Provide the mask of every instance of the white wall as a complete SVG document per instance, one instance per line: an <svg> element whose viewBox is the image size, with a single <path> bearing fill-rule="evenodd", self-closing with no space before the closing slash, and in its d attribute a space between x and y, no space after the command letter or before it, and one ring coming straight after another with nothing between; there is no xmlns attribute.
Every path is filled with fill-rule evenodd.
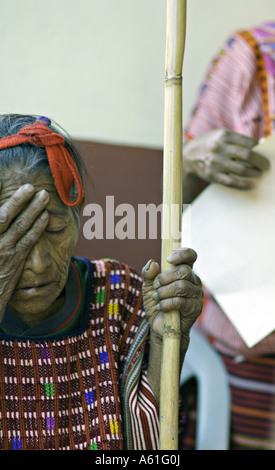
<svg viewBox="0 0 275 470"><path fill-rule="evenodd" d="M1 40L0 57L1 64L0 87L0 113L12 112L45 114L53 118L74 136L104 142L153 147L161 147L163 139L163 79L164 75L166 4L164 0L0 0L0 36ZM203 71L209 60L232 29L248 26L262 20L275 18L275 0L188 0L187 35L184 69L184 121L190 112Z"/></svg>

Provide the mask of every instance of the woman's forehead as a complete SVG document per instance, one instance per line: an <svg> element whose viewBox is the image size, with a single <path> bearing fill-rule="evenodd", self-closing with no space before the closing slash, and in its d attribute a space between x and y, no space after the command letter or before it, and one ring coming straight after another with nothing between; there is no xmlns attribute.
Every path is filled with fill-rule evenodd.
<svg viewBox="0 0 275 470"><path fill-rule="evenodd" d="M22 186L26 184L31 184L34 188L34 194L35 194L44 189L48 192L50 197L50 201L48 207L58 213L63 214L68 211L68 207L62 203L59 197L52 178L51 176L44 173L35 173L34 175L30 174L25 176L21 174L20 178L11 179L3 184L0 193L0 205L2 205L5 201L11 197L14 192ZM1 177L0 182L1 184Z"/></svg>

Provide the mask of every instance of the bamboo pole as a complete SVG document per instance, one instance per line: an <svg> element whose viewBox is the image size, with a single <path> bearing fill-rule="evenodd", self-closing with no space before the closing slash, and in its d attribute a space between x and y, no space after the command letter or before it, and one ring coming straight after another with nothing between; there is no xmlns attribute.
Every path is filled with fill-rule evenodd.
<svg viewBox="0 0 275 470"><path fill-rule="evenodd" d="M185 41L186 17L186 0L167 0L166 49L164 107L164 143L163 166L163 207L169 209L163 213L162 224L162 271L172 266L166 261L167 256L175 249L180 246L180 239L173 238L181 226L182 192L182 71ZM165 315L165 319L163 339L162 362L160 393L160 437L159 448L165 450L176 450L178 446L178 417L180 345L180 317L179 312L173 312ZM178 208L178 215L172 217L172 205ZM170 234L168 238L163 235L167 233L167 226L170 226Z"/></svg>

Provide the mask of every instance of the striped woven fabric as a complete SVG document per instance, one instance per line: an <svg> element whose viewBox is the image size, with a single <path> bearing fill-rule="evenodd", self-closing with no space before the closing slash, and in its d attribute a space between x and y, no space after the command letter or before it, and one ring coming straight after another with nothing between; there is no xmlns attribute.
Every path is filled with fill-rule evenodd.
<svg viewBox="0 0 275 470"><path fill-rule="evenodd" d="M225 128L258 139L274 132L275 124L275 23L266 23L249 31L239 31L235 33L228 39L210 65L200 88L200 93L191 118L186 127L185 136L188 140L217 128Z"/></svg>
<svg viewBox="0 0 275 470"><path fill-rule="evenodd" d="M238 363L236 360L223 356L224 361L229 373L229 382L231 386L232 400L232 418L231 449L235 450L244 449L252 449L275 450L275 385L274 381L275 375L275 354L274 356L248 359Z"/></svg>
<svg viewBox="0 0 275 470"><path fill-rule="evenodd" d="M229 374L228 378L231 388L231 397L232 401L231 416L230 450L275 450L275 385L274 381L275 373L275 355L267 357L253 358L240 361L221 354ZM195 437L196 433L197 411L197 383L193 378L181 391L185 401L186 413L184 420L181 424L179 441L181 450L191 450L195 449L196 441Z"/></svg>
<svg viewBox="0 0 275 470"><path fill-rule="evenodd" d="M93 450L146 449L157 449L158 407L147 381L144 355L148 334L148 329L142 306L142 280L135 271L126 266L114 261L103 260L92 262L86 260L88 271L88 280L85 318L80 329L69 334L52 339L46 338L32 339L1 335L0 340L0 449L7 450L68 450L89 449ZM126 393L122 406L120 395Z"/></svg>

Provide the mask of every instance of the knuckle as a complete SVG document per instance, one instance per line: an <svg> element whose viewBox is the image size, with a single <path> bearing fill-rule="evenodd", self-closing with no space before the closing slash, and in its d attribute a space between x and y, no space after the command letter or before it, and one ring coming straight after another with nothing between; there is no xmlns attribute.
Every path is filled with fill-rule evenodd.
<svg viewBox="0 0 275 470"><path fill-rule="evenodd" d="M182 304L182 298L180 297L173 297L172 300L172 309L175 309L176 310L181 308Z"/></svg>
<svg viewBox="0 0 275 470"><path fill-rule="evenodd" d="M220 145L219 148L218 146L214 152L214 150L209 153L209 151L205 157L205 172L207 176L212 177L216 174L223 164L223 160L221 157L222 148Z"/></svg>
<svg viewBox="0 0 275 470"><path fill-rule="evenodd" d="M183 264L182 266L181 264L180 275L181 279L187 279L191 277L193 272L191 267L187 264Z"/></svg>
<svg viewBox="0 0 275 470"><path fill-rule="evenodd" d="M24 237L18 241L16 245L16 249L17 253L24 252L29 249L30 249L32 245L32 241L28 238L30 237Z"/></svg>
<svg viewBox="0 0 275 470"><path fill-rule="evenodd" d="M189 264L185 264L184 266L186 274L187 274L187 278L188 277L192 276L193 271L191 266Z"/></svg>
<svg viewBox="0 0 275 470"><path fill-rule="evenodd" d="M211 143L205 156L205 163L208 165L212 165L214 164L216 160L216 156L219 152L221 148L220 144L216 141Z"/></svg>
<svg viewBox="0 0 275 470"><path fill-rule="evenodd" d="M34 244L36 241L37 237L34 237L32 233L32 235L28 234L20 239L16 244L16 251L19 252L25 252L31 249Z"/></svg>
<svg viewBox="0 0 275 470"><path fill-rule="evenodd" d="M237 168L238 169L238 173L239 175L244 177L249 175L250 173L250 169L245 166L241 164L239 164Z"/></svg>
<svg viewBox="0 0 275 470"><path fill-rule="evenodd" d="M215 154L219 152L221 147L221 142L217 140L216 140L212 142L211 143L209 146L209 152L206 157L206 161L210 162L213 161L213 154Z"/></svg>
<svg viewBox="0 0 275 470"><path fill-rule="evenodd" d="M2 238L0 244L0 251L1 253L5 253L9 254L13 250L14 246L13 242L8 238Z"/></svg>
<svg viewBox="0 0 275 470"><path fill-rule="evenodd" d="M16 234L21 234L25 232L27 228L27 221L25 217L21 217L14 223L13 230Z"/></svg>
<svg viewBox="0 0 275 470"><path fill-rule="evenodd" d="M229 136L230 133L231 132L224 128L220 128L214 131L214 137L215 139L213 143L219 146L220 144L224 144L227 140Z"/></svg>
<svg viewBox="0 0 275 470"><path fill-rule="evenodd" d="M176 282L175 291L175 295L179 296L183 296L187 295L188 291L188 287L187 283L183 280L181 280Z"/></svg>
<svg viewBox="0 0 275 470"><path fill-rule="evenodd" d="M159 304L160 304L160 307L161 311L166 312L172 311L173 310L177 310L181 308L182 300L180 297L171 297L173 298L161 300Z"/></svg>
<svg viewBox="0 0 275 470"><path fill-rule="evenodd" d="M16 209L21 206L22 202L22 197L21 199L20 194L16 193L10 198L10 200L8 202L9 208L12 209Z"/></svg>
<svg viewBox="0 0 275 470"><path fill-rule="evenodd" d="M18 241L16 246L18 250L30 250L39 239L41 236L44 230L44 224L43 226L39 225L41 224L35 223L31 229Z"/></svg>
<svg viewBox="0 0 275 470"><path fill-rule="evenodd" d="M166 276L167 278L167 272L162 272L164 273L161 273L157 276L155 281L154 284L157 287L165 285L167 281Z"/></svg>
<svg viewBox="0 0 275 470"><path fill-rule="evenodd" d="M225 142L227 141L231 134L231 131L225 128L221 128L220 130L219 128L219 132L218 134L220 141L224 143Z"/></svg>
<svg viewBox="0 0 275 470"><path fill-rule="evenodd" d="M251 154L250 149L248 149L243 147L239 147L238 150L239 157L246 162L250 162L251 160Z"/></svg>

